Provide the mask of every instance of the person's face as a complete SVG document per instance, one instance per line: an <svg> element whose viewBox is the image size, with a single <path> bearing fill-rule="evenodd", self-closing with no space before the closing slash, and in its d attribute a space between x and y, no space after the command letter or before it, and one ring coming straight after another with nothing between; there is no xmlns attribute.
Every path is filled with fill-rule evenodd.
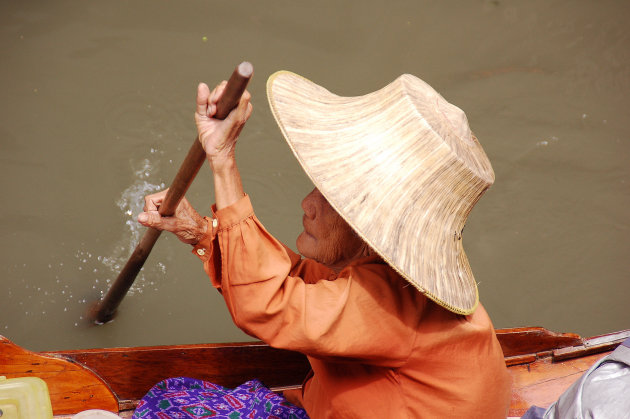
<svg viewBox="0 0 630 419"><path fill-rule="evenodd" d="M302 200L302 207L304 211L303 222L304 230L298 237L296 242L298 250L304 257L312 259L329 266L344 264L359 254L364 247L363 241L331 206L316 187Z"/></svg>

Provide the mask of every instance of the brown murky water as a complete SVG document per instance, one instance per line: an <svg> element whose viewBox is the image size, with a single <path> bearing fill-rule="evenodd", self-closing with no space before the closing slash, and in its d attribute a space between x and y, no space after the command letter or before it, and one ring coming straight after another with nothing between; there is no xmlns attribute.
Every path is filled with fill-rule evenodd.
<svg viewBox="0 0 630 419"><path fill-rule="evenodd" d="M626 1L446 1L350 2L114 0L0 2L0 172L2 199L0 214L0 284L0 333L33 350L231 341L250 339L234 327L219 295L212 289L197 259L174 238L162 236L114 322L101 327L86 327L83 311L114 279L143 230L134 223L144 194L169 184L196 134L192 119L195 89L200 80L213 84L228 76L236 64L247 58L256 68L251 87L255 112L243 134L238 156L246 187L266 228L291 245L301 229L300 199L312 188L285 144L267 107L264 89L267 76L280 68L295 71L341 95L359 95L378 89L406 71L419 76L468 113L471 125L494 165L497 181L471 214L465 233L465 246L480 287L481 299L498 327L541 325L554 330L593 335L630 327L630 249L628 213L630 206L630 129L628 125L630 104L630 4ZM210 172L204 167L187 196L204 213L213 201Z"/></svg>

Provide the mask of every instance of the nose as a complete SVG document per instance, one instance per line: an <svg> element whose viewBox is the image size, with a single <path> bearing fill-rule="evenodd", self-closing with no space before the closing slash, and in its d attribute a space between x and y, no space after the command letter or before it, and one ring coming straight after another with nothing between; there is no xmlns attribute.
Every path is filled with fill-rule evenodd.
<svg viewBox="0 0 630 419"><path fill-rule="evenodd" d="M307 218L312 219L315 217L316 209L315 203L314 196L318 191L315 187L302 201L301 206Z"/></svg>

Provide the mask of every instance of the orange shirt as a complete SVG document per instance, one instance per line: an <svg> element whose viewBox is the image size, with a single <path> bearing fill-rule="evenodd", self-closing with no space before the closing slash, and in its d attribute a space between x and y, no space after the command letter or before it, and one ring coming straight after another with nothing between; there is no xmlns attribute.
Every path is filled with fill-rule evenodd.
<svg viewBox="0 0 630 419"><path fill-rule="evenodd" d="M315 261L301 258L270 235L255 216L248 196L231 206L216 212L217 228L209 227L209 232L193 250L202 260L214 286L221 291L235 324L247 333L275 347L298 351L307 355L313 371L304 384L301 402L311 418L505 418L510 400L510 379L491 322L481 304L473 315L463 316L452 313L432 302L410 285L378 257L368 257L349 264L338 274Z"/></svg>

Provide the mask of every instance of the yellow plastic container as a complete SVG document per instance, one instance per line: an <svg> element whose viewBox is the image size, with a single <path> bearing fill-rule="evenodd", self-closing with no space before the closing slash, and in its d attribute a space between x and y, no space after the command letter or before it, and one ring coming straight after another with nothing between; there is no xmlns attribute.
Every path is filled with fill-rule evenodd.
<svg viewBox="0 0 630 419"><path fill-rule="evenodd" d="M53 416L51 403L47 385L42 379L35 377L26 377L7 379L3 376L0 376L0 419L51 419Z"/></svg>

